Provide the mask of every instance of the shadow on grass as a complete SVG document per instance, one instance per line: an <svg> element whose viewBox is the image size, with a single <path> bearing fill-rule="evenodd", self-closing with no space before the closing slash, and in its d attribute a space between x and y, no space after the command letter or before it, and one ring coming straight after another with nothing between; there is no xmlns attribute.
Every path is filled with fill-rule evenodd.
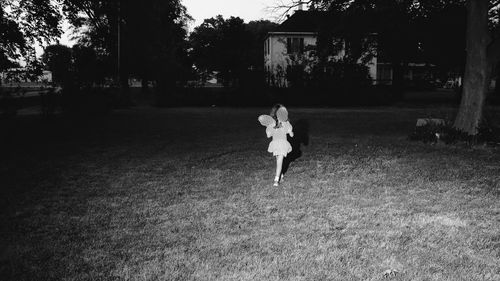
<svg viewBox="0 0 500 281"><path fill-rule="evenodd" d="M292 122L293 129L294 133L294 137L289 137L288 135L288 140L292 147L292 152L287 155L284 159L283 163L282 174L286 174L289 168L290 164L302 156L301 145L307 146L309 143L309 121L305 119L300 119L295 122Z"/></svg>

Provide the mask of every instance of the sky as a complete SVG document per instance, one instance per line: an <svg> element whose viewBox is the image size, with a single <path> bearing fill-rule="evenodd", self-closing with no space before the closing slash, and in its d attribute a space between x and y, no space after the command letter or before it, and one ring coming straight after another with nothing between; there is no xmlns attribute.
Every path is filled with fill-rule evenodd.
<svg viewBox="0 0 500 281"><path fill-rule="evenodd" d="M277 15L272 13L269 8L276 5L281 1L279 0L182 0L182 4L187 8L188 13L194 18L194 22L190 24L189 29L191 30L202 23L204 19L214 17L220 14L225 18L229 18L231 16L236 16L245 20L245 22L262 19L274 20Z"/></svg>

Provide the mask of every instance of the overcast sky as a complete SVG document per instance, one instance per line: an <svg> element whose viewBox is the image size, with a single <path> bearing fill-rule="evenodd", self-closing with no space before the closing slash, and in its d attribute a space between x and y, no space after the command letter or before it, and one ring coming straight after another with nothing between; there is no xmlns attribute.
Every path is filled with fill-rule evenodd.
<svg viewBox="0 0 500 281"><path fill-rule="evenodd" d="M236 16L241 18L248 22L254 20L265 19L274 20L275 15L268 8L274 6L281 1L279 0L182 0L183 5L187 8L188 13L196 20L189 26L191 30L202 23L204 19L210 18L220 14L225 18L232 16Z"/></svg>

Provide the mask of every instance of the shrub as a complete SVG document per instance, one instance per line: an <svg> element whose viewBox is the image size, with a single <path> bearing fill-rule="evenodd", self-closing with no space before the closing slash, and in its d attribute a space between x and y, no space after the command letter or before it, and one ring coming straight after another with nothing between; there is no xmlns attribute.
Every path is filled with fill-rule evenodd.
<svg viewBox="0 0 500 281"><path fill-rule="evenodd" d="M465 143L470 145L479 144L500 145L500 127L491 125L485 121L481 123L478 129L478 134L474 136L469 135L452 127L452 123L446 120L445 124L441 124L429 123L423 126L419 126L415 128L414 132L409 135L409 140L416 141L421 141L425 143L439 143L437 142L448 144Z"/></svg>
<svg viewBox="0 0 500 281"><path fill-rule="evenodd" d="M19 106L17 100L12 95L12 93L1 88L0 89L0 116L3 118L9 118L14 116L17 115L17 111Z"/></svg>
<svg viewBox="0 0 500 281"><path fill-rule="evenodd" d="M61 100L62 110L67 114L75 116L97 116L107 114L112 110L114 102L117 96L116 89L112 88L66 88L62 91Z"/></svg>

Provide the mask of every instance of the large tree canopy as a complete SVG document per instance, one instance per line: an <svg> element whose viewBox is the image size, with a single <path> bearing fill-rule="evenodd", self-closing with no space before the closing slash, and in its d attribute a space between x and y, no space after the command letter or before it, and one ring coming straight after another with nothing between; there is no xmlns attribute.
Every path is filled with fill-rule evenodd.
<svg viewBox="0 0 500 281"><path fill-rule="evenodd" d="M341 37L345 43L346 59L352 62L356 62L364 58L369 59L371 54L376 54L379 60L393 65L393 85L399 88L403 85L405 69L410 62L426 63L436 65L447 70L463 69L465 41L465 9L462 1L458 0L422 0L418 1L410 0L389 0L385 1L367 0L312 0L308 1L290 0L277 7L287 12L300 5L309 5L309 9L329 11L332 19L321 26L319 41L320 62L322 57L328 57L334 49L330 49L332 37ZM443 52L448 55L442 57Z"/></svg>
<svg viewBox="0 0 500 281"><path fill-rule="evenodd" d="M1 9L0 12L0 71L15 65L14 59L18 59L21 54L25 53L26 44L26 40L17 23L7 17L3 9Z"/></svg>
<svg viewBox="0 0 500 281"><path fill-rule="evenodd" d="M25 0L21 1L17 0L2 0L0 3L0 71L6 68L16 65L18 61L22 58L29 64L34 58L35 51L34 48L35 43L45 43L52 42L61 36L60 22L61 18L56 1Z"/></svg>
<svg viewBox="0 0 500 281"><path fill-rule="evenodd" d="M220 16L204 20L202 24L194 29L189 38L191 50L191 56L199 72L205 73L215 71L220 72L220 77L227 83L240 83L242 78L249 75L249 71L263 71L263 41L268 32L277 26L277 24L264 20L245 23L241 18L233 17L226 19Z"/></svg>
<svg viewBox="0 0 500 281"><path fill-rule="evenodd" d="M246 48L249 42L249 37L245 28L244 22L241 18L235 17L231 17L226 20L220 15L214 18L205 19L203 23L194 29L190 36L190 44L192 48L191 55L197 68L203 72L219 71L221 77L227 82L231 82L240 77L245 68Z"/></svg>
<svg viewBox="0 0 500 281"><path fill-rule="evenodd" d="M81 44L94 47L98 54L107 56L109 60L116 62L109 65L117 66L109 72L118 74L123 85L127 85L127 81L130 75L140 76L144 80L156 80L161 84L170 83L181 78L179 74L186 68L185 58L186 46L184 42L186 35L186 23L190 18L180 0L145 0L139 4L135 1L125 1L113 0L107 1L85 0L62 0L65 14L71 23L78 28L83 28L85 34L80 40Z"/></svg>
<svg viewBox="0 0 500 281"><path fill-rule="evenodd" d="M50 1L34 0L1 0L0 5L0 68L8 68L23 56L27 62L34 57L34 43L49 43L59 38L61 34L60 24L64 15L74 27L80 31L79 45L92 48L103 63L100 67L105 66L106 77L114 76L119 77L122 85L126 87L130 74L135 75L147 80L154 80L161 82L173 83L182 77L180 70L188 68L185 39L187 34L186 23L190 18L180 0L145 0L140 2L129 0L54 0Z"/></svg>
<svg viewBox="0 0 500 281"><path fill-rule="evenodd" d="M292 9L305 4L314 9L340 12L344 24L345 37L349 39L359 31L367 33L372 27L378 33L379 57L392 62L395 77L393 82L397 82L401 72L398 68L411 59L419 58L429 62L441 64L451 68L459 66L465 62L464 81L464 89L461 103L454 127L458 130L471 135L476 135L482 120L485 100L493 71L500 61L500 45L499 22L500 0L390 0L386 1L364 0L289 0L278 6L287 13Z"/></svg>
<svg viewBox="0 0 500 281"><path fill-rule="evenodd" d="M72 60L72 53L71 48L59 44L54 45L50 45L46 47L43 55L42 56L42 61L46 66L52 73L52 78L53 82L60 84L64 84L68 82L68 79L70 79L69 74L71 70Z"/></svg>

